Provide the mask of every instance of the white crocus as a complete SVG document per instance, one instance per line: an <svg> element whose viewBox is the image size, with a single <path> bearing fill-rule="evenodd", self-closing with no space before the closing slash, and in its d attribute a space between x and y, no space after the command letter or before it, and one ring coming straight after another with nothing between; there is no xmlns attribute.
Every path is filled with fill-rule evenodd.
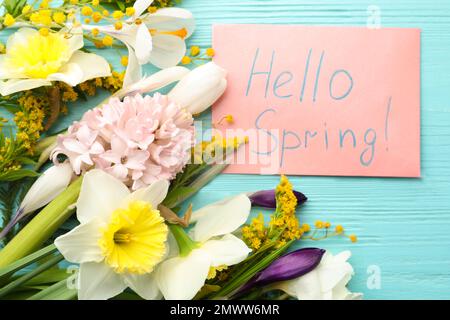
<svg viewBox="0 0 450 320"><path fill-rule="evenodd" d="M26 194L21 203L15 215L4 228L0 231L0 240L22 219L30 213L46 205L59 195L63 191L66 189L70 182L73 174L72 168L69 163L54 165L48 169L35 181Z"/></svg>
<svg viewBox="0 0 450 320"><path fill-rule="evenodd" d="M192 34L195 24L192 13L187 10L178 8L166 8L158 10L152 14L145 11L151 4L154 0L137 0L133 6L135 10L134 16L124 22L121 29L117 30L114 25L97 26L83 25L83 29L90 31L94 28L105 34L112 36L125 44L129 52L127 68L124 79L124 88L138 81L142 78L142 65L150 63L162 69L177 65L185 54L186 50L185 40Z"/></svg>
<svg viewBox="0 0 450 320"><path fill-rule="evenodd" d="M186 256L179 256L168 259L159 265L156 271L156 279L159 287L165 299L192 299L205 283L209 273L217 268L234 265L244 260L251 251L242 240L231 234L246 222L251 208L250 200L244 195L240 195L204 207L193 213L192 218L196 223L192 230L192 239L198 242L198 247L194 249Z"/></svg>
<svg viewBox="0 0 450 320"><path fill-rule="evenodd" d="M169 184L167 181L158 181L150 186L131 193L125 184L103 171L94 169L85 174L77 204L77 215L80 225L68 233L55 240L55 245L68 261L81 264L78 276L78 299L107 299L121 293L125 288L129 287L142 297L146 299L157 299L161 296L152 271L167 254L168 250L167 240L168 228L156 208L166 196Z"/></svg>
<svg viewBox="0 0 450 320"><path fill-rule="evenodd" d="M109 64L105 59L97 55L80 51L83 46L83 36L81 30L73 29L70 33L63 29L56 33L51 33L47 35L43 35L37 30L30 28L21 28L9 37L6 46L6 53L0 56L0 95L6 95L43 86L50 86L53 81L61 81L73 86L93 78L110 76L111 72Z"/></svg>
<svg viewBox="0 0 450 320"><path fill-rule="evenodd" d="M334 256L328 251L324 255L319 265L312 271L298 278L281 282L274 284L274 288L282 290L288 294L300 300L355 300L362 299L362 293L351 293L346 287L351 278L354 273L353 268L347 261L351 255L351 251L344 251Z"/></svg>
<svg viewBox="0 0 450 320"><path fill-rule="evenodd" d="M227 85L226 75L227 71L213 62L209 62L193 70L179 81L177 85L170 91L168 95L170 99L180 104L182 107L187 109L190 113L195 114L201 113L214 103L224 92Z"/></svg>
<svg viewBox="0 0 450 320"><path fill-rule="evenodd" d="M57 197L60 193L66 189L70 182L73 174L72 168L69 162L52 166L43 173L33 184L23 199L19 207L19 212L26 214L36 210L44 206Z"/></svg>

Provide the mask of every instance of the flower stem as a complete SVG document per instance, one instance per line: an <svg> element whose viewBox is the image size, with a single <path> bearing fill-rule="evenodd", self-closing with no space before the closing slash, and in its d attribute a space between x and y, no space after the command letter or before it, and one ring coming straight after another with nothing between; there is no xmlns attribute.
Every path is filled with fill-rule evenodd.
<svg viewBox="0 0 450 320"><path fill-rule="evenodd" d="M192 250L197 248L198 244L189 237L185 231L180 225L172 224L168 224L170 229L176 240L180 251L180 256L183 257L187 256Z"/></svg>
<svg viewBox="0 0 450 320"><path fill-rule="evenodd" d="M20 231L0 252L0 268L6 266L38 249L70 216L74 212L74 208L69 207L77 200L80 190L83 177L79 177L64 191L53 200Z"/></svg>

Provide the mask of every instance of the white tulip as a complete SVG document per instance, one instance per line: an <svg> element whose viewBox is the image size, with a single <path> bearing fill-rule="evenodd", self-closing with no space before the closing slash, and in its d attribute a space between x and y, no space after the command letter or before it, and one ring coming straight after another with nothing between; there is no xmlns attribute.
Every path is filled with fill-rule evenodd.
<svg viewBox="0 0 450 320"><path fill-rule="evenodd" d="M227 87L226 70L217 65L213 62L209 62L193 70L180 80L179 82L168 94L169 98L176 102L193 114L198 114L202 112L212 105L223 93Z"/></svg>
<svg viewBox="0 0 450 320"><path fill-rule="evenodd" d="M6 47L6 54L0 55L0 95L6 95L43 86L50 86L53 81L61 81L71 86L75 86L85 81L93 78L110 76L111 72L109 64L104 58L97 55L79 50L83 47L83 36L80 30L72 30L69 37L68 30L63 29L56 33L51 33L46 36L40 34L38 30L30 28L21 28L9 37Z"/></svg>
<svg viewBox="0 0 450 320"><path fill-rule="evenodd" d="M155 277L159 287L165 299L169 300L178 299L192 299L204 284L210 273L218 269L236 264L244 260L251 251L242 240L231 234L245 223L250 213L251 203L247 196L242 194L207 206L191 214L197 224L192 229L192 238L200 244L186 256L178 256L167 259L158 266Z"/></svg>
<svg viewBox="0 0 450 320"><path fill-rule="evenodd" d="M159 71L132 84L120 90L114 94L115 97L122 98L128 95L132 96L136 94L145 94L162 88L174 82L178 81L184 77L185 75L189 73L189 69L179 66L176 66L168 68Z"/></svg>
<svg viewBox="0 0 450 320"><path fill-rule="evenodd" d="M353 268L347 261L351 255L351 251L344 251L334 256L328 251L324 255L319 265L312 271L298 278L280 282L273 285L274 288L282 290L291 296L295 297L300 300L357 300L362 299L362 293L351 293L346 287L351 278L354 273Z"/></svg>
<svg viewBox="0 0 450 320"><path fill-rule="evenodd" d="M158 205L165 199L170 184L164 180L157 181L148 187L137 190L131 194L126 185L119 180L101 170L95 169L87 172L84 176L79 197L76 204L77 210L77 218L80 224L69 232L57 238L54 243L58 249L69 262L81 264L78 276L78 299L83 300L93 300L107 299L115 296L128 287L145 299L159 299L161 294L154 278L154 269L169 253L168 229L157 209Z"/></svg>
<svg viewBox="0 0 450 320"><path fill-rule="evenodd" d="M24 215L42 207L46 205L67 188L71 180L73 171L69 163L65 163L61 164L55 165L45 171L33 184L25 196L20 206L19 212Z"/></svg>

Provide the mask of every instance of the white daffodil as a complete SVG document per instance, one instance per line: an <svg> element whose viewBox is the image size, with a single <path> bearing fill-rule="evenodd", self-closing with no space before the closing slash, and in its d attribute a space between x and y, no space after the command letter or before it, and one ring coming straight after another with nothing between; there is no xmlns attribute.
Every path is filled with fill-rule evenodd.
<svg viewBox="0 0 450 320"><path fill-rule="evenodd" d="M141 66L150 62L161 69L171 67L177 65L185 54L186 50L185 39L191 35L194 29L195 23L191 12L187 10L178 8L165 8L157 10L154 14L146 13L146 9L150 6L153 0L137 0L134 5L134 16L123 23L121 29L117 30L114 25L99 26L83 25L83 29L92 31L94 28L105 34L109 35L119 40L125 44L129 52L127 68L124 79L124 88L140 80L142 76L142 70Z"/></svg>
<svg viewBox="0 0 450 320"><path fill-rule="evenodd" d="M347 261L351 255L351 251L344 251L334 256L328 251L323 256L318 266L310 272L298 278L280 282L274 285L275 288L279 289L300 300L357 300L362 299L362 293L351 293L346 287L351 278L354 273L353 268Z"/></svg>
<svg viewBox="0 0 450 320"><path fill-rule="evenodd" d="M192 299L204 284L206 279L215 275L215 271L238 263L244 260L251 251L244 242L231 233L237 229L246 222L251 208L250 200L244 194L209 205L193 213L192 218L196 223L192 230L192 236L198 245L186 256L178 256L166 260L159 265L156 271L156 279L159 287L165 299Z"/></svg>
<svg viewBox="0 0 450 320"><path fill-rule="evenodd" d="M111 72L108 62L103 58L97 55L80 51L83 46L83 34L74 29L70 33L66 30L62 30L56 33L51 33L44 35L32 28L21 28L9 37L6 46L6 53L0 56L0 95L6 95L43 86L50 86L53 81L61 81L73 86L92 78L109 76Z"/></svg>
<svg viewBox="0 0 450 320"><path fill-rule="evenodd" d="M168 95L170 99L176 102L193 114L197 114L202 112L212 105L224 92L227 85L226 75L227 71L213 62L210 62L196 68L183 77L174 88L170 91Z"/></svg>
<svg viewBox="0 0 450 320"><path fill-rule="evenodd" d="M55 239L55 245L68 261L80 264L78 279L78 299L107 299L121 293L125 288L129 287L142 297L146 299L156 299L161 296L152 271L166 255L168 250L167 240L168 236L168 229L157 209L158 204L166 197L169 184L167 181L159 181L146 188L140 189L132 193L122 182L101 170L91 170L84 176L80 193L77 203L77 215L80 225L68 233Z"/></svg>

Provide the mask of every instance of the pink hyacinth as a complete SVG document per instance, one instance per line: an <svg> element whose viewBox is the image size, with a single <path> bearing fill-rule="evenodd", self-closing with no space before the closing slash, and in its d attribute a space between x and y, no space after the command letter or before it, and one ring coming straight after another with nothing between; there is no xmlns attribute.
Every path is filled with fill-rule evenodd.
<svg viewBox="0 0 450 320"><path fill-rule="evenodd" d="M169 180L174 178L176 174L182 170L190 158L190 150L194 142L194 129L192 115L167 98L169 97L157 93L153 97L137 95L133 97L127 97L122 101L115 98L110 99L108 103L85 113L81 121L75 123L68 129L68 133L58 137L58 143L51 156L54 162L58 161L57 157L61 154L67 156L75 173L79 174L93 168L101 169L113 175L134 189L140 188L162 179Z"/></svg>

